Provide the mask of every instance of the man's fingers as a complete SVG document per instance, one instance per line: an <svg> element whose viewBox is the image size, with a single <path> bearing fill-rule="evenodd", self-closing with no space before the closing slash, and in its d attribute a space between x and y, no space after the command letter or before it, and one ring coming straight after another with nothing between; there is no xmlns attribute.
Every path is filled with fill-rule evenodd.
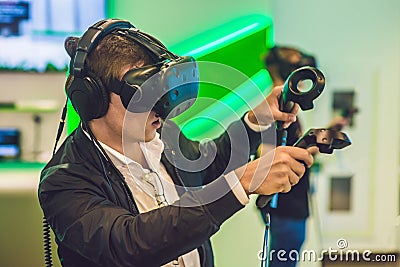
<svg viewBox="0 0 400 267"><path fill-rule="evenodd" d="M300 178L304 173L303 171L303 174L301 176L294 172L290 172L289 175L289 181L291 186L293 186L297 184L299 182Z"/></svg>
<svg viewBox="0 0 400 267"><path fill-rule="evenodd" d="M311 167L314 161L314 159L311 153L306 149L295 147L290 147L291 149L292 156L297 160L303 163L308 167Z"/></svg>
<svg viewBox="0 0 400 267"><path fill-rule="evenodd" d="M271 94L275 95L276 97L280 97L282 93L283 87L283 85L278 85L280 86L275 86L271 92Z"/></svg>
<svg viewBox="0 0 400 267"><path fill-rule="evenodd" d="M294 160L293 164L292 162L292 167L293 175L296 175L298 177L302 177L304 175L305 171L306 170L304 165L303 163L296 160Z"/></svg>
<svg viewBox="0 0 400 267"><path fill-rule="evenodd" d="M285 146L276 147L278 148L276 149L280 151L285 151L290 157L298 161L297 163L290 163L294 166L299 166L298 164L304 163L307 167L311 167L311 164L312 166L314 160L313 157L310 152L306 149L297 147Z"/></svg>
<svg viewBox="0 0 400 267"><path fill-rule="evenodd" d="M286 193L290 191L292 187L291 183L288 181L283 185L283 187L281 191L282 193Z"/></svg>

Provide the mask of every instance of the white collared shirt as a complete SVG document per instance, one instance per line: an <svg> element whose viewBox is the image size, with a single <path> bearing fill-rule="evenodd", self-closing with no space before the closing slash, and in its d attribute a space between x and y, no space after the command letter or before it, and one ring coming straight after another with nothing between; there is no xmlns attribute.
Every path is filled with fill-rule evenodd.
<svg viewBox="0 0 400 267"><path fill-rule="evenodd" d="M170 176L161 162L161 155L164 149L164 145L160 138L158 132L155 138L149 142L140 142L140 147L148 164L151 169L143 168L143 166L101 142L100 143L116 167L125 178L127 183L135 198L136 203L140 213L143 213L177 201L179 198L176 188ZM198 251L195 249L181 256L176 260L161 267L201 267ZM241 204L245 205L249 203L249 199L233 170L224 176L227 182L231 186L233 192ZM261 127L250 122L248 118L248 114L245 114L245 121L251 129L258 131L262 131L270 127L264 126ZM165 202L160 204L156 197L157 193Z"/></svg>
<svg viewBox="0 0 400 267"><path fill-rule="evenodd" d="M140 213L143 213L160 207L155 196L155 192L165 197L165 201L164 205L170 204L179 199L175 186L171 178L160 161L162 152L164 148L163 144L158 135L152 141L144 143L141 142L140 145L146 160L151 169L144 168L138 163L123 155L117 151L101 143L104 149L114 164L125 178L127 183L135 198L136 203ZM176 260L167 264L163 265L163 267L200 267L200 258L197 249L195 249L181 256Z"/></svg>

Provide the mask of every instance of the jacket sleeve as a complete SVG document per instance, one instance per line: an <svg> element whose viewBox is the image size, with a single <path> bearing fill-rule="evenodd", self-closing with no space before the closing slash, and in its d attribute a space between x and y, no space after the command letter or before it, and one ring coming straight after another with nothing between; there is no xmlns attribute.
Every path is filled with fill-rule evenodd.
<svg viewBox="0 0 400 267"><path fill-rule="evenodd" d="M209 173L218 173L225 174L249 162L251 155L255 155L259 146L261 143L261 133L253 131L247 124L242 116L242 119L231 124L223 134L217 138L215 140L200 144L200 151L208 151L214 148L217 151L215 161L215 166L211 165L207 171ZM221 169L222 166L225 169Z"/></svg>
<svg viewBox="0 0 400 267"><path fill-rule="evenodd" d="M160 266L199 246L219 229L220 225L228 218L243 207L231 192L213 202L204 204L204 199L195 192L183 194L179 201L171 205L145 213L135 215L110 200L108 185L100 172L76 165L65 164L49 168L43 171L39 188L39 200L44 213L56 236L58 243L83 257L103 266Z"/></svg>
<svg viewBox="0 0 400 267"><path fill-rule="evenodd" d="M185 137L177 126L173 124L164 125L163 128L167 128L166 134L162 135L168 145L165 153L169 162L178 168L182 172L186 174L182 176L191 177L193 173L202 173L203 184L207 184L219 177L245 164L250 160L250 156L256 154L258 148L261 142L261 133L253 131L247 124L242 116L242 119L233 123L217 138L203 142L192 141ZM179 135L179 141L173 140ZM184 181L189 184L191 181Z"/></svg>

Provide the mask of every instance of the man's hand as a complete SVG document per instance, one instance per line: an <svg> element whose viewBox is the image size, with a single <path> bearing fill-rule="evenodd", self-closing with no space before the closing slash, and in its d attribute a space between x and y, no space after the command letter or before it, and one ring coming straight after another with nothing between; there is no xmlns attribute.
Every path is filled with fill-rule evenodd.
<svg viewBox="0 0 400 267"><path fill-rule="evenodd" d="M299 179L304 175L305 170L305 166L310 167L313 163L313 158L309 151L305 149L296 147L287 147L281 146L252 162L235 170L235 172L241 183L244 189L248 195L252 194L269 195L277 193L290 191L292 186L298 183Z"/></svg>
<svg viewBox="0 0 400 267"><path fill-rule="evenodd" d="M286 128L293 122L296 121L296 117L299 107L296 103L290 113L286 113L279 110L279 99L281 95L283 86L276 86L266 98L264 102L263 100L259 105L249 112L248 119L253 123L261 125L268 125L277 120L284 122L283 127Z"/></svg>

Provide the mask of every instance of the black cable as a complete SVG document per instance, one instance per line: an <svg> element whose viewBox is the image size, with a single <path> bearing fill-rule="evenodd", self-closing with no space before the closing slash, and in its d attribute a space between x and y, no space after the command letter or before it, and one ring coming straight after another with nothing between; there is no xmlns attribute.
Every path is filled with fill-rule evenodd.
<svg viewBox="0 0 400 267"><path fill-rule="evenodd" d="M286 146L287 142L287 129L283 129L282 131L282 135L280 143L280 146ZM271 200L270 205L273 208L277 208L278 202L278 193L276 193Z"/></svg>
<svg viewBox="0 0 400 267"><path fill-rule="evenodd" d="M143 180L152 187L154 191L154 195L157 203L160 208L163 204L169 205L165 195L165 191L164 186L160 177L156 171L153 171L150 167L150 172L145 174ZM146 176L150 174L155 174L159 183L160 183L161 188L161 192L157 187L157 182L155 178L154 180L154 185L151 181L150 182ZM163 199L161 200L160 201L160 196Z"/></svg>
<svg viewBox="0 0 400 267"><path fill-rule="evenodd" d="M53 149L53 153L52 155L54 156L56 151L57 145L63 131L65 123L65 121L67 110L68 99L67 99L62 111L62 114L60 120L59 126L57 132L56 138L55 140L55 144Z"/></svg>
<svg viewBox="0 0 400 267"><path fill-rule="evenodd" d="M268 212L267 211L265 222L266 220L265 227L265 231L264 235L262 252L261 257L261 267L268 267L269 265L269 248L268 250L269 242L269 238L270 220L270 216Z"/></svg>
<svg viewBox="0 0 400 267"><path fill-rule="evenodd" d="M50 227L45 217L43 217L43 231L44 249L44 254L45 266L47 267L51 267L52 265L52 259L51 242L51 238Z"/></svg>
<svg viewBox="0 0 400 267"><path fill-rule="evenodd" d="M94 146L94 148L99 159L101 163L104 176L106 179L110 187L112 192L114 192L112 185L107 173L107 170L104 163L103 158L100 154L100 150L106 159L108 163L109 162L112 162L111 161L108 156L104 149L98 141L96 137L94 135L91 129L87 123L88 122L82 122L85 128L89 134L91 140Z"/></svg>
<svg viewBox="0 0 400 267"><path fill-rule="evenodd" d="M52 261L51 240L51 230L50 225L49 225L45 216L43 216L42 227L43 225L43 235L44 253L45 267L49 267L53 266ZM63 108L57 133L53 150L52 156L54 156L56 151L57 145L58 143L64 128L66 115L67 111L68 97Z"/></svg>
<svg viewBox="0 0 400 267"><path fill-rule="evenodd" d="M38 114L34 114L32 118L34 123L33 134L34 137L33 138L34 141L32 155L33 153L33 160L37 162L37 158L40 152L41 141L40 134L40 128L42 120L41 116Z"/></svg>
<svg viewBox="0 0 400 267"><path fill-rule="evenodd" d="M114 195L115 198L116 196L112 186L111 181L107 173L108 173L104 163L103 158L100 153L101 152L108 163L116 170L117 170L117 169L108 155L93 133L87 122L82 121L82 124L84 128L89 135L97 155L101 163L102 167L103 174L109 185L111 189L111 191ZM124 190L127 195L132 208L131 211L134 215L135 211L135 210L139 210L135 202L131 192L127 188L128 186L125 180L122 175L119 171L116 172L119 173L123 187Z"/></svg>
<svg viewBox="0 0 400 267"><path fill-rule="evenodd" d="M268 267L269 265L269 251L268 246L269 240L270 220L270 215L267 209L266 214L266 219L264 237L263 247L262 250L261 267ZM282 129L282 134L280 146L286 146L287 142L287 129ZM271 208L277 208L278 202L278 193L276 193L271 200L269 204Z"/></svg>

